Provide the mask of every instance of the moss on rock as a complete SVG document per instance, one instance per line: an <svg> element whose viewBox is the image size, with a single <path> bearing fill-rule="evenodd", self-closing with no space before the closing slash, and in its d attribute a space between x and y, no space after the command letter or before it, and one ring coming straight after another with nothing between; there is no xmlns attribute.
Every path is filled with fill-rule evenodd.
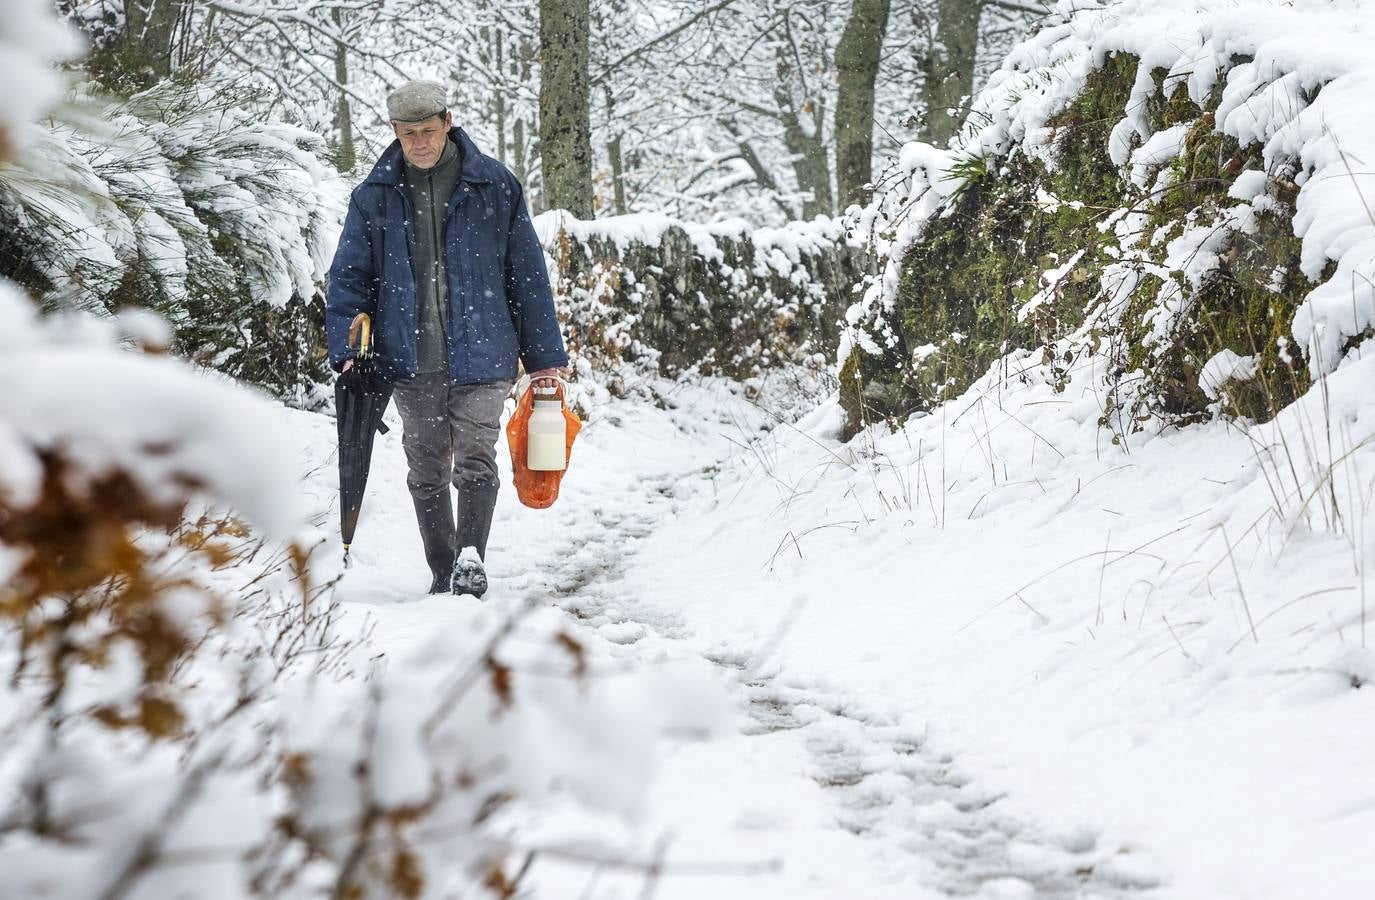
<svg viewBox="0 0 1375 900"><path fill-rule="evenodd" d="M1258 146L1243 147L1215 129L1220 87L1199 106L1179 84L1165 94L1165 72L1157 69L1146 115L1154 130L1188 125L1181 152L1148 187L1140 187L1108 156L1110 134L1123 117L1136 77L1138 59L1118 53L1090 75L1080 96L1047 123L1053 130L1051 166L1015 151L1008 157L963 160L956 168L966 184L905 254L890 326L904 345L877 357L856 351L843 367L853 385L841 390L852 433L864 423L859 413L870 398L884 398L889 415L903 415L956 397L1014 348L1040 348L1043 374L1052 385L1064 387L1072 364L1084 353L1113 353L1106 395L1124 406L1105 410L1103 424L1134 429L1151 420L1178 425L1220 412L1266 420L1303 390L1307 381L1287 344L1287 332L1299 303L1312 285L1299 273L1299 242L1291 228L1295 190L1284 173L1270 173L1263 197L1247 212L1228 192L1241 172L1265 169ZM1206 394L1198 380L1206 362L1223 349L1256 359L1256 377L1245 384L1228 384L1219 403ZM1212 228L1225 239L1211 245L1217 262L1187 275L1169 265L1169 243L1187 232L1196 237ZM1141 274L1124 305L1105 315L1104 273L1129 255ZM1162 313L1164 276L1175 282L1180 303ZM1128 237L1112 226L1127 217L1139 233Z"/></svg>

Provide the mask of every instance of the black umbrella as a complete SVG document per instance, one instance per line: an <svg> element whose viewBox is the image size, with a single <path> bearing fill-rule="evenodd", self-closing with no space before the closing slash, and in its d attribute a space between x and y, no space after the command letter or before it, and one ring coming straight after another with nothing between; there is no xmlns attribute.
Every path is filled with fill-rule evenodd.
<svg viewBox="0 0 1375 900"><path fill-rule="evenodd" d="M392 395L392 385L379 374L371 350L371 318L364 312L354 317L349 330L349 346L359 350L353 364L336 380L335 393L339 449L339 471L341 528L345 565L349 565L349 550L357 524L368 475L375 436L388 430L381 420Z"/></svg>

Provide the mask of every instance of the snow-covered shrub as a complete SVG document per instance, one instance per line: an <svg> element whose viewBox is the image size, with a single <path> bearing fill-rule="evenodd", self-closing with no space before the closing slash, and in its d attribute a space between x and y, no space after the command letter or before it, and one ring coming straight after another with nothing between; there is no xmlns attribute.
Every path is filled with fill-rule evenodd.
<svg viewBox="0 0 1375 900"><path fill-rule="evenodd" d="M237 98L169 82L114 104L89 96L75 98L71 110L56 120L0 176L0 273L23 283L48 307L111 313L129 306L155 310L174 324L176 352L298 401L324 376L321 287L337 238L347 189L324 159L325 148L319 136L245 111Z"/></svg>
<svg viewBox="0 0 1375 900"><path fill-rule="evenodd" d="M229 722L256 703L277 668L265 647L295 645L297 656L317 644L290 636L315 631L318 619L279 612L302 609L303 600L282 600L288 581L304 587L304 553L289 546L237 597L223 589L247 570L237 565L256 550L239 518L191 513L202 497L239 510L246 519L281 535L293 530L292 483L271 409L256 396L207 379L166 356L122 350L129 339L163 350L166 336L144 315L131 314L116 322L71 313L40 318L34 304L11 286L0 284L0 309L11 344L0 363L0 374L11 386L0 402L0 559L0 662L11 675L0 688L0 729L8 736L0 752L0 861L9 895L21 896L124 896L129 880L158 861L162 840L199 801L212 773L223 768L243 779L244 733L228 746ZM236 618L272 600L232 641ZM249 639L261 627L275 640Z"/></svg>
<svg viewBox="0 0 1375 900"><path fill-rule="evenodd" d="M755 229L740 221L705 226L643 213L581 222L559 211L540 215L535 222L550 261L570 349L596 371L630 363L672 375L692 371L748 378L768 368L791 364L815 365L832 357L838 337L840 313L849 302L852 285L859 280L868 259L859 243L848 239L838 221L824 219L777 228Z"/></svg>
<svg viewBox="0 0 1375 900"><path fill-rule="evenodd" d="M640 811L661 738L669 730L714 728L723 717L706 675L671 666L601 677L611 651L587 646L567 632L561 612L532 607L511 618L475 604L462 627L439 634L415 656L381 655L362 632L341 630L331 583L320 583L313 532L303 528L293 453L280 429L280 407L162 353L169 333L144 312L100 320L79 312L44 316L12 286L1 286L0 311L11 344L0 363L0 496L0 671L0 862L7 897L438 897L511 885L521 860L532 851L615 857L627 848L609 839ZM130 342L149 346L151 354L123 349Z"/></svg>
<svg viewBox="0 0 1375 900"><path fill-rule="evenodd" d="M1015 49L975 102L967 125L948 151L912 144L879 182L888 187L856 222L884 260L883 272L848 313L849 328L840 353L844 400L853 429L871 417L919 410L961 392L998 363L1004 378L1038 378L1062 388L1096 367L1090 388L1103 399L1103 422L1120 437L1149 423L1183 423L1220 412L1269 419L1369 334L1375 316L1375 219L1361 197L1375 195L1375 178L1358 162L1375 154L1375 138L1362 111L1375 45L1349 25L1361 4L1276 0L1122 0L1088 6L1060 3L1060 19ZM1225 392L1201 383L1209 363L1227 353L1254 361L1246 379L1230 378Z"/></svg>
<svg viewBox="0 0 1375 900"><path fill-rule="evenodd" d="M511 885L521 860L532 851L614 857L627 849L610 838L640 811L663 733L719 725L722 707L704 673L671 666L599 677L611 651L581 644L556 609L529 607L513 618L476 605L462 628L439 634L417 654L382 657L364 634L340 630L331 583L319 583L312 531L302 529L292 453L280 431L280 408L161 353L167 333L144 313L100 320L78 312L41 317L31 302L9 286L0 289L0 313L13 344L0 360L0 376L12 388L0 396L0 671L0 863L8 897L436 897ZM133 340L154 353L122 349Z"/></svg>

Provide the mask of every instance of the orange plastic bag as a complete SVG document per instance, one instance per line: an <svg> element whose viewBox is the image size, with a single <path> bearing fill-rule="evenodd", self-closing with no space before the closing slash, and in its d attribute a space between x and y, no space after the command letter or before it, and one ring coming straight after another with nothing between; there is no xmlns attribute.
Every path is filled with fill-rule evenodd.
<svg viewBox="0 0 1375 900"><path fill-rule="evenodd" d="M533 388L527 387L520 399L516 410L506 426L506 430L511 457L514 484L521 502L528 507L539 509L549 508L557 499L561 480L567 469L556 471L534 471L528 467L528 424L533 411ZM565 404L563 410L566 426L566 459L571 460L571 452L576 437L581 427L580 419ZM560 399L564 401L564 390L561 384L556 391Z"/></svg>

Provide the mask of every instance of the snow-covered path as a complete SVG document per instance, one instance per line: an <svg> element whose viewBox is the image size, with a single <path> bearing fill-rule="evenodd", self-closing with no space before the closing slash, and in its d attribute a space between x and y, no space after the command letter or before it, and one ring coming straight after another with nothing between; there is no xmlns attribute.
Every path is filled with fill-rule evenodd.
<svg viewBox="0 0 1375 900"><path fill-rule="evenodd" d="M503 491L489 554L493 588L483 606L511 613L527 602L552 603L566 611L580 641L593 642L640 666L690 655L710 659L742 711L737 735L672 746L644 823L626 842L639 860L663 859L669 873L655 885L655 897L905 898L949 896L1079 898L1153 895L1157 878L1086 828L1049 828L1006 810L1002 794L961 765L958 749L931 732L921 711L855 690L824 672L784 672L778 662L803 601L769 611L764 633L702 634L692 613L716 578L711 558L698 555L713 529L711 513L737 487L721 476L721 468L750 463L769 417L726 383L664 389L662 410L641 400L614 403L588 424L578 445L562 499L548 512L520 508L509 488ZM340 585L340 596L354 621L366 621L386 653L409 653L448 628L472 628L471 599L422 596L426 578L404 480L404 464L395 431L379 441L353 567ZM647 877L640 871L599 871L584 864L540 862L528 874L543 896L616 898L639 896ZM315 420L310 457L326 455L334 437ZM678 554L681 571L661 580L663 552ZM761 584L777 581L765 556L753 574ZM328 500L328 465L318 473L315 489Z"/></svg>
<svg viewBox="0 0 1375 900"><path fill-rule="evenodd" d="M995 394L985 386L893 435L880 428L846 445L836 440L833 404L769 432L769 417L729 383L657 384L654 395L605 403L580 437L563 497L550 511L525 510L504 490L489 555L494 587L485 603L421 595L427 583L395 433L380 440L352 568L339 587L353 621L369 623L388 656L433 649L446 630L489 627L528 603L556 607L604 665L602 676L686 659L717 675L740 710L736 727L723 738L671 743L643 820L631 831L608 825L598 859L611 849L640 866L600 868L540 858L527 876L547 897L638 898L647 883L642 864L667 861L655 898L1139 897L1208 900L1363 898L1375 874L1367 838L1375 824L1375 773L1366 761L1375 732L1370 706L1375 660L1364 644L1365 586L1375 404L1366 396L1373 359L1336 374L1327 393L1298 403L1274 425L1244 430L1221 422L1113 446L1097 423L1099 400L1032 389ZM313 474L307 483L322 507L333 500L331 420L294 412Z"/></svg>
<svg viewBox="0 0 1375 900"><path fill-rule="evenodd" d="M720 493L715 478L721 459L683 458L681 471L666 473L618 445L635 433L651 448L686 440L731 457L753 453L743 442L755 437L764 415L720 385L717 392L690 393L667 419L687 433L652 432L654 416L610 430L596 449L621 463L600 470L607 476L594 491L569 495L591 503L595 525L568 521L566 549L554 555L567 563L550 575L558 604L606 640L634 648L643 660L682 651L699 653L723 669L746 716L738 738L699 748L692 768L669 776L691 777L694 787L666 800L660 810L662 830L691 810L701 780L714 779L718 821L704 823L715 833L710 841L686 831L669 859L700 840L696 858L734 859L741 853L733 831L763 832L758 853L783 861L784 867L767 889L758 883L712 884L710 896L914 897L926 887L933 896L1017 896L1028 891L1045 898L1118 896L1153 883L1107 865L1089 833L1060 836L1036 833L1035 826L1002 813L999 796L962 770L956 756L935 746L926 733L906 723L908 710L880 709L849 692L782 678L769 659L786 641L791 617L801 610L786 608L766 640L714 641L699 638L686 614L709 579L674 578L657 584L666 602L644 603L645 584L658 581L656 564L636 557L635 546L661 529L667 542L711 530L710 514L698 500ZM702 884L663 887L663 896L702 897ZM773 773L773 791L753 791L762 770ZM654 473L625 478L632 461L647 462ZM724 430L727 445L711 440L710 432ZM686 564L710 568L709 556ZM757 577L768 579L767 567L760 565ZM566 515L579 515L571 502Z"/></svg>

